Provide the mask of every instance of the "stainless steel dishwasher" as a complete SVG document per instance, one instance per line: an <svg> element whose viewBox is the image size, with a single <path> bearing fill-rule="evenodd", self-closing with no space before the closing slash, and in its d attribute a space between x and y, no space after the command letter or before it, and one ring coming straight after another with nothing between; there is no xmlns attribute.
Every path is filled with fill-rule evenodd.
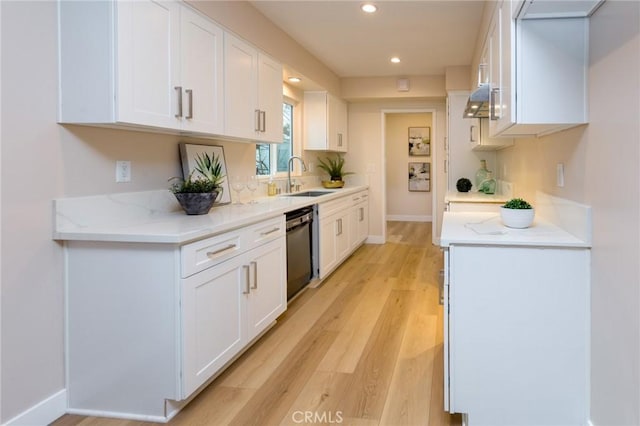
<svg viewBox="0 0 640 426"><path fill-rule="evenodd" d="M313 275L312 242L312 228L314 212L311 206L292 211L286 214L287 263L287 299L289 300L309 283Z"/></svg>

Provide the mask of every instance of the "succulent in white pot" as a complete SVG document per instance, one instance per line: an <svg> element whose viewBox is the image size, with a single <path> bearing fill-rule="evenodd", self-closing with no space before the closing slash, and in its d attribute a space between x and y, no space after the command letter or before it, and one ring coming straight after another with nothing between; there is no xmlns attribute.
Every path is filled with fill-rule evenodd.
<svg viewBox="0 0 640 426"><path fill-rule="evenodd" d="M515 198L508 201L502 206L500 208L500 212L502 223L507 227L520 229L529 227L533 222L535 214L535 209L526 201L520 198Z"/></svg>

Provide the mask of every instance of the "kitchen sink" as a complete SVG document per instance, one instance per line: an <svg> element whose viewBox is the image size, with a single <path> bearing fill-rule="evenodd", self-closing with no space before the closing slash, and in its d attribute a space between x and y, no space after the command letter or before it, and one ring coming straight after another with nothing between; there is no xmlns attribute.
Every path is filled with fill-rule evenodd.
<svg viewBox="0 0 640 426"><path fill-rule="evenodd" d="M299 197L316 197L329 194L333 192L334 191L303 191L305 192L291 193L285 194L282 196Z"/></svg>

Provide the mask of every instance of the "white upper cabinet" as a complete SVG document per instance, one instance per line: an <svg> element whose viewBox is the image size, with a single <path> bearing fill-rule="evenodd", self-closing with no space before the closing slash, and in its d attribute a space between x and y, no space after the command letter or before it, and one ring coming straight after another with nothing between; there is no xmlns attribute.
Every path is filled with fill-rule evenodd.
<svg viewBox="0 0 640 426"><path fill-rule="evenodd" d="M309 91L304 93L304 145L306 150L319 150L324 151L347 152L348 147L347 142L347 128L348 124L347 113L347 104L343 100L323 91Z"/></svg>
<svg viewBox="0 0 640 426"><path fill-rule="evenodd" d="M181 59L182 70L181 77L184 93L183 104L187 109L183 108L183 128L190 131L221 134L224 130L223 63L223 30L191 9L182 8L181 41Z"/></svg>
<svg viewBox="0 0 640 426"><path fill-rule="evenodd" d="M142 0L133 2L125 1L80 2L70 1L59 2L60 14L60 122L68 123L121 125L211 134L223 134L223 43L222 30L211 21L179 2Z"/></svg>
<svg viewBox="0 0 640 426"><path fill-rule="evenodd" d="M520 136L543 135L587 123L587 78L588 18L554 19L527 19L513 18L518 13L511 0L504 0L496 4L496 8L487 38L490 60L490 136Z"/></svg>
<svg viewBox="0 0 640 426"><path fill-rule="evenodd" d="M225 37L225 109L226 113L225 126L226 135L234 137L264 142L281 143L283 139L283 125L282 104L283 100L282 83L282 65L272 59L244 41L226 32Z"/></svg>

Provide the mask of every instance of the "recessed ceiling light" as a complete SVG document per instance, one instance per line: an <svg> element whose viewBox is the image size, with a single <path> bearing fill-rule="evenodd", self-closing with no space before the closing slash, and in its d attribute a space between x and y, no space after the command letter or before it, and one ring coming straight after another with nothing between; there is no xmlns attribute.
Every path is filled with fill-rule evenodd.
<svg viewBox="0 0 640 426"><path fill-rule="evenodd" d="M290 77L289 76L288 81L293 83L297 83L301 82L301 79L297 77Z"/></svg>
<svg viewBox="0 0 640 426"><path fill-rule="evenodd" d="M399 57L393 57L389 60L393 63L399 63L401 62Z"/></svg>
<svg viewBox="0 0 640 426"><path fill-rule="evenodd" d="M361 10L362 10L367 13L373 13L377 11L377 6L373 5L375 4L368 3L366 3L361 6Z"/></svg>

